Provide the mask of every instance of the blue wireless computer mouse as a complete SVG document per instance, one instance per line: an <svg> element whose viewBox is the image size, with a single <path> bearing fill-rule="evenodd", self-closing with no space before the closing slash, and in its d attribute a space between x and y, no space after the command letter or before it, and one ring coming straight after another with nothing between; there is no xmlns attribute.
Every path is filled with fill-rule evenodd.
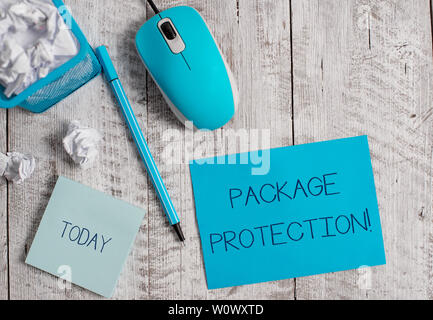
<svg viewBox="0 0 433 320"><path fill-rule="evenodd" d="M214 130L223 126L231 120L235 113L238 102L238 91L232 74L204 19L195 9L185 6L171 8L161 12L154 9L157 14L145 23L138 32L136 38L136 45L139 53L148 71L160 89L171 109L182 122L191 121L196 128Z"/></svg>

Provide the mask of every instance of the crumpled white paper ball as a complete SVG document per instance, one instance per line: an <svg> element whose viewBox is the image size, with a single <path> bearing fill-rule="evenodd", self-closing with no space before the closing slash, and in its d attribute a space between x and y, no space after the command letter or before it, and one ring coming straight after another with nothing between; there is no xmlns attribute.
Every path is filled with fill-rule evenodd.
<svg viewBox="0 0 433 320"><path fill-rule="evenodd" d="M63 143L65 150L71 157L74 162L78 164L84 168L88 168L95 160L98 155L98 143L101 141L102 137L97 130L90 128L85 127L81 125L79 121L72 121L69 125L67 134L63 141Z"/></svg>
<svg viewBox="0 0 433 320"><path fill-rule="evenodd" d="M30 177L34 171L36 166L36 161L34 157L30 155L16 152L10 152L5 155L0 152L0 176L4 176L7 180L17 184L19 184Z"/></svg>

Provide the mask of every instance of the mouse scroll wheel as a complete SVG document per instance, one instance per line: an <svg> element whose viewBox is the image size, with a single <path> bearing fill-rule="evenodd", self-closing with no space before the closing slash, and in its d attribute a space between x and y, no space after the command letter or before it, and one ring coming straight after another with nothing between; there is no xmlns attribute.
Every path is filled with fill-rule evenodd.
<svg viewBox="0 0 433 320"><path fill-rule="evenodd" d="M173 27L169 21L167 21L161 25L161 29L165 36L168 40L172 40L176 38L177 35L176 32Z"/></svg>

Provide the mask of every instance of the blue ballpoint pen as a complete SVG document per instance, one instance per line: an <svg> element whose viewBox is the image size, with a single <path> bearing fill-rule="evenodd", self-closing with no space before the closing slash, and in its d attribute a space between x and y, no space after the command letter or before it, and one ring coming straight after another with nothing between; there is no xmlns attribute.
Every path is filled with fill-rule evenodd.
<svg viewBox="0 0 433 320"><path fill-rule="evenodd" d="M157 167L134 114L132 108L123 88L108 52L105 46L101 46L96 49L96 55L101 63L104 74L120 106L133 138L138 148L141 157L163 207L165 213L170 223L174 228L179 238L182 242L186 240L180 226L180 221Z"/></svg>

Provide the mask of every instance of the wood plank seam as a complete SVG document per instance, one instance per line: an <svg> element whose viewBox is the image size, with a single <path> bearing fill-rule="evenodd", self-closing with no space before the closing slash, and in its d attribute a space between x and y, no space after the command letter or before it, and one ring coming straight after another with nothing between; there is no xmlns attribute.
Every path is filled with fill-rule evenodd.
<svg viewBox="0 0 433 320"><path fill-rule="evenodd" d="M9 211L10 206L9 199L9 181L6 181L6 228L7 236L6 234L7 256L7 297L9 301L11 296L10 287L10 240L9 233L10 235L9 222ZM6 151L9 152L9 111L7 108L6 113L6 147Z"/></svg>
<svg viewBox="0 0 433 320"><path fill-rule="evenodd" d="M240 20L240 0L236 0L237 17L237 23L239 26Z"/></svg>
<svg viewBox="0 0 433 320"><path fill-rule="evenodd" d="M431 28L430 33L431 31L432 40L433 38L433 0L430 0L429 2L430 14ZM433 39L432 41L432 54L433 52Z"/></svg>
<svg viewBox="0 0 433 320"><path fill-rule="evenodd" d="M149 127L149 80L150 76L146 69L145 83L146 91L145 95L146 97L145 106L146 104L146 127L147 125L146 131L146 141L149 142L149 130L147 130ZM147 226L147 242L148 240L147 254L149 260L150 254L150 229L149 231L151 223L150 218L150 192L148 187L147 190L147 210L146 214ZM152 297L151 296L150 287L151 289L151 270L149 266L150 262L148 261L147 269L148 275L147 283L148 291L148 298ZM145 16L148 17L150 13L149 12L148 7L145 3Z"/></svg>
<svg viewBox="0 0 433 320"><path fill-rule="evenodd" d="M293 41L293 17L292 4L292 0L289 0L289 12L290 18L289 16L290 26L290 54L291 76L291 109L292 131L292 145L295 145L295 126L294 103L294 65L293 60L294 62ZM297 300L296 291L296 278L294 278L293 281L294 288L293 289L293 296L294 300Z"/></svg>

